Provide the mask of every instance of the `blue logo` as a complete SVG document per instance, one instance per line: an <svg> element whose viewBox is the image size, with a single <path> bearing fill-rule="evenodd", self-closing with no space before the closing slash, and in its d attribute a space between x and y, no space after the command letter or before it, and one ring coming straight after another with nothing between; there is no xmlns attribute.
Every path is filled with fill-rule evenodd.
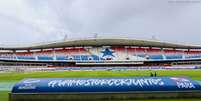
<svg viewBox="0 0 201 101"><path fill-rule="evenodd" d="M102 57L109 56L115 57L113 54L114 52L108 48L107 48L103 51L100 52L104 54L103 55Z"/></svg>

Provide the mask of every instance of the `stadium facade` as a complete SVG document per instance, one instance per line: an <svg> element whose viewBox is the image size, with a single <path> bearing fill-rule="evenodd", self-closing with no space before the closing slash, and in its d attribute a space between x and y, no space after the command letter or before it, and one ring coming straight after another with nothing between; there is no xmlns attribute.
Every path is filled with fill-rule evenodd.
<svg viewBox="0 0 201 101"><path fill-rule="evenodd" d="M0 46L0 65L5 68L10 66L29 67L84 67L102 66L101 67L107 66L105 67L112 66L128 66L132 67L137 66L163 66L180 65L197 64L197 65L201 64L201 46L177 44L164 42L147 40L125 39L87 39L83 40L69 40L58 42L49 43L41 44L35 44L24 46Z"/></svg>

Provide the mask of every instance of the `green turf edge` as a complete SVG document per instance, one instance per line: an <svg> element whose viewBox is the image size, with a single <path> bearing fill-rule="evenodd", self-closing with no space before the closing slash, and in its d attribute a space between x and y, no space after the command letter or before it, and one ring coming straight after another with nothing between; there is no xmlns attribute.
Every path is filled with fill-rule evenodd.
<svg viewBox="0 0 201 101"><path fill-rule="evenodd" d="M8 95L9 91L0 91L0 101L8 101Z"/></svg>
<svg viewBox="0 0 201 101"><path fill-rule="evenodd" d="M201 101L201 99L197 98L192 98L194 99L143 99L129 100L104 100L107 101ZM8 101L8 95L9 91L0 91L0 101Z"/></svg>

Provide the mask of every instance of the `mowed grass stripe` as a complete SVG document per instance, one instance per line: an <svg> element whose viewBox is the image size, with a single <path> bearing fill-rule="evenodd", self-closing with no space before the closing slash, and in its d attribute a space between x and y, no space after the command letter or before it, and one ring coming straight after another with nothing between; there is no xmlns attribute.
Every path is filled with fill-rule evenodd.
<svg viewBox="0 0 201 101"><path fill-rule="evenodd" d="M124 77L128 77L145 76L150 76L150 73L155 71L145 70L142 70L138 71L72 71L54 72L41 72L23 73L1 73L0 76L0 81L17 81L21 80L25 78L74 78L91 77ZM190 77L194 79L201 80L201 70L157 70L157 75L160 76L179 76Z"/></svg>

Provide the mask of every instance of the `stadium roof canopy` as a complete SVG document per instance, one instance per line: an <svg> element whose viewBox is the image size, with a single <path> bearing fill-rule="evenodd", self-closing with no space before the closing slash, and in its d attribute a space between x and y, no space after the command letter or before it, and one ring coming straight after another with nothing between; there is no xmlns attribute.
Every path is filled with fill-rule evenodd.
<svg viewBox="0 0 201 101"><path fill-rule="evenodd" d="M168 48L186 49L201 49L201 46L191 45L178 44L165 42L149 40L145 40L131 39L83 39L81 40L69 40L61 41L46 43L35 44L27 45L17 45L13 46L5 45L1 45L0 48L2 50L25 50L40 49L57 48L68 47L72 47L89 46L134 46L147 47L151 47Z"/></svg>

